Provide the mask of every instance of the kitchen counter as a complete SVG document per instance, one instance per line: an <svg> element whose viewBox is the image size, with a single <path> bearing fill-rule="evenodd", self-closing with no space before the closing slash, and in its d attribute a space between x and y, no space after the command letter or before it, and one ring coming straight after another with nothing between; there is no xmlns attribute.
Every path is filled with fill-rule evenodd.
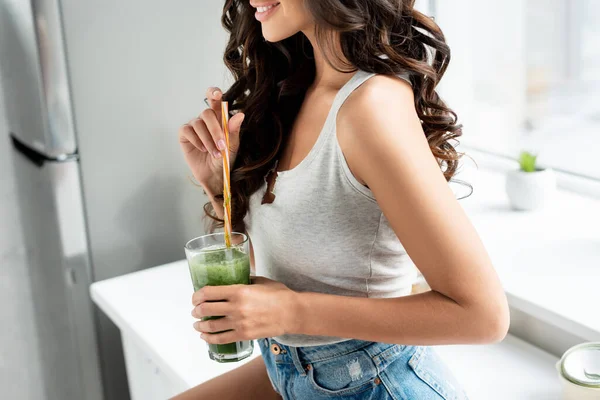
<svg viewBox="0 0 600 400"><path fill-rule="evenodd" d="M463 177L475 187L473 196L460 201L479 233L489 253L507 294L511 308L562 329L587 341L600 341L600 319L596 308L600 300L600 200L566 191L558 191L554 202L544 209L531 212L523 212L510 209L504 186L504 174L485 170L480 170Z"/></svg>
<svg viewBox="0 0 600 400"><path fill-rule="evenodd" d="M510 209L504 190L504 174L481 169L461 178L475 186L474 194L461 202L482 238L506 291L511 309L520 311L534 319L557 327L584 340L600 340L600 321L594 308L600 301L598 286L600 279L600 200L560 191L551 207L533 212L517 212ZM227 371L240 364L219 364L209 360L204 342L192 328L191 305L191 283L185 260L97 283L91 289L93 300L120 328L123 336L130 380L135 399L163 399ZM510 335L501 344L480 346L439 346L439 351L473 399L526 399L547 400L558 399L560 386L554 366L558 358ZM149 378L154 386L148 389Z"/></svg>
<svg viewBox="0 0 600 400"><path fill-rule="evenodd" d="M122 334L130 384L133 400L164 399L210 379L243 364L220 364L208 359L206 346L192 326L194 319L190 316L192 288L186 261L180 261L96 283L91 286L91 294L94 301L120 329ZM515 337L509 335L502 343L491 345L465 346L437 346L438 351L470 395L471 399L494 400L559 400L560 385L554 366L557 358ZM259 351L256 346L253 357L259 356Z"/></svg>

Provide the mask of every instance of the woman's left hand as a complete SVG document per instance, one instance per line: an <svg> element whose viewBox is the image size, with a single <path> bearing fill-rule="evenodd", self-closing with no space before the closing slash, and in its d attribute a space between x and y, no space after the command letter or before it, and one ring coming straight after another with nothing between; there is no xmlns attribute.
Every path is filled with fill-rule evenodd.
<svg viewBox="0 0 600 400"><path fill-rule="evenodd" d="M193 305L192 316L202 318L212 316L223 316L223 318L194 322L194 328L202 333L201 338L211 344L221 344L267 337L279 336L283 334L294 333L295 309L297 294L282 283L262 277L252 277L252 285L206 286L194 293L192 300Z"/></svg>

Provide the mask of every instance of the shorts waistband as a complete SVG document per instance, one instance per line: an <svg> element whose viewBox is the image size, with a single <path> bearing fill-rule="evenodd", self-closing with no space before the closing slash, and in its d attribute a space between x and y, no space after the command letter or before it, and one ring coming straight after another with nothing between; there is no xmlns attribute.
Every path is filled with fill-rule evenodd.
<svg viewBox="0 0 600 400"><path fill-rule="evenodd" d="M268 339L270 344L275 343L281 348L286 350L289 354L297 354L299 359L303 363L313 363L323 361L350 353L359 350L364 349L371 357L375 358L384 352L388 352L392 348L399 346L392 344L352 339L332 344L313 346L309 346L297 347L284 345L273 339Z"/></svg>

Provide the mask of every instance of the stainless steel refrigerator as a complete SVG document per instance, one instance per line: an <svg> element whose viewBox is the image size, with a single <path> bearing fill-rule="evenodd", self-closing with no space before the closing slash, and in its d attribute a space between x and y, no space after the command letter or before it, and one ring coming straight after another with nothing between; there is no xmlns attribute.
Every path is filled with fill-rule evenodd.
<svg viewBox="0 0 600 400"><path fill-rule="evenodd" d="M177 128L202 110L205 87L221 84L227 78L221 60L226 38L219 21L223 1L106 0L101 2L79 0L0 0L0 62L8 127L11 137L22 224L27 253L29 281L22 284L31 285L40 345L39 351L46 396L49 400L128 399L125 369L118 329L91 304L88 289L91 282L183 258L182 246L187 238L203 233L202 210L203 194L191 184L177 145Z"/></svg>

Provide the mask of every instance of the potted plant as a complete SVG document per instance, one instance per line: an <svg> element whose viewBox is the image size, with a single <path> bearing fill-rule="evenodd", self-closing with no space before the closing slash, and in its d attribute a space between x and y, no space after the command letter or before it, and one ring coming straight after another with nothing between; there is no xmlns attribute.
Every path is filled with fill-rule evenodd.
<svg viewBox="0 0 600 400"><path fill-rule="evenodd" d="M520 168L509 172L506 181L506 191L512 207L518 210L532 210L541 208L549 203L554 196L556 191L556 179L553 170L549 168L545 169L537 167L537 155L524 151L519 156L519 162Z"/></svg>

